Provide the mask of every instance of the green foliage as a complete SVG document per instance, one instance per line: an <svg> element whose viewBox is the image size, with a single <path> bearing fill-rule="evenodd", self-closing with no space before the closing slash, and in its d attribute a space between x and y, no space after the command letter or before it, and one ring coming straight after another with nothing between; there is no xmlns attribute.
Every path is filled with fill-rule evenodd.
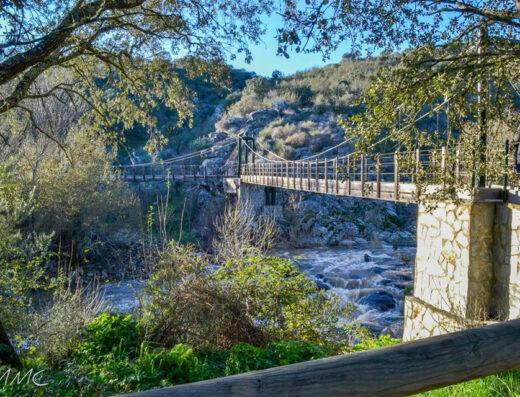
<svg viewBox="0 0 520 397"><path fill-rule="evenodd" d="M98 363L102 361L106 355L111 354L118 358L135 355L139 344L139 335L137 321L131 315L109 314L105 312L95 318L87 325L86 330L87 340L79 345L75 350L74 354L77 360L81 361L86 360L90 362Z"/></svg>
<svg viewBox="0 0 520 397"><path fill-rule="evenodd" d="M390 346L400 343L400 340L394 339L389 335L385 335L375 339L376 338L367 337L363 338L361 343L357 344L352 347L352 352L358 352L366 350L376 349L378 348Z"/></svg>
<svg viewBox="0 0 520 397"><path fill-rule="evenodd" d="M420 394L420 396L435 397L515 397L520 395L520 370L515 370L483 378L477 379L452 386Z"/></svg>
<svg viewBox="0 0 520 397"><path fill-rule="evenodd" d="M137 203L135 197L124 183L110 178L113 157L107 153L104 143L89 128L70 131L68 136L65 150L69 157L64 157L60 148L52 145L47 145L47 150L42 153L38 149L43 139L34 142L19 160L22 168L32 170L23 174L22 186L34 186L35 194L34 198L35 208L33 219L32 230L49 233L54 232L56 240L60 240L62 249L71 249L75 255L87 256L93 259L107 255L110 247L104 243L111 241L111 246L116 246L120 243L117 239L121 230L137 227Z"/></svg>
<svg viewBox="0 0 520 397"><path fill-rule="evenodd" d="M243 343L235 345L230 351L226 363L226 376L278 366L285 365L327 357L332 351L325 347L315 345L307 342L294 341L269 343L264 349Z"/></svg>
<svg viewBox="0 0 520 397"><path fill-rule="evenodd" d="M0 164L0 318L4 327L8 330L14 329L22 320L31 304L30 292L42 285L43 270L41 266L49 255L48 248L52 235L40 234L33 232L25 232L20 228L28 222L33 212L34 206L33 191L26 192L20 182L20 171L13 161Z"/></svg>
<svg viewBox="0 0 520 397"><path fill-rule="evenodd" d="M212 277L225 283L230 293L246 306L246 316L271 340L295 339L317 343L329 343L338 342L337 323L340 314L346 314L341 306L338 297L319 289L309 277L298 269L294 263L286 259L275 257L255 255L229 261L217 270Z"/></svg>
<svg viewBox="0 0 520 397"><path fill-rule="evenodd" d="M206 347L229 348L240 341L258 343L263 341L263 336L255 326L250 318L245 315L244 303L235 297L226 285L211 277L211 268L208 262L193 252L193 248L181 246L172 241L159 255L152 271L151 277L143 290L141 299L143 303L142 322L146 339L168 347L182 342L199 349Z"/></svg>
<svg viewBox="0 0 520 397"><path fill-rule="evenodd" d="M208 137L204 136L203 137L199 137L195 139L192 143L192 148L196 151L205 149L211 146L211 142Z"/></svg>
<svg viewBox="0 0 520 397"><path fill-rule="evenodd" d="M242 92L240 100L232 104L229 109L229 113L232 115L244 115L246 114L270 105L266 98L267 94L271 88L271 83L266 79L262 77L255 77L246 81L246 86Z"/></svg>

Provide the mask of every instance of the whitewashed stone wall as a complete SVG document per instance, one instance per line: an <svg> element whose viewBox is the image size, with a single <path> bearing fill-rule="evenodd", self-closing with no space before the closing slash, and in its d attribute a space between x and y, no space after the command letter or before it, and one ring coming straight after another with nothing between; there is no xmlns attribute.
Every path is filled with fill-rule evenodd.
<svg viewBox="0 0 520 397"><path fill-rule="evenodd" d="M504 320L518 318L520 317L520 205L514 204L500 204L496 206L496 211L494 227L494 269L495 281L493 293L494 297L493 306L493 312L496 317Z"/></svg>
<svg viewBox="0 0 520 397"><path fill-rule="evenodd" d="M437 335L492 321L520 317L520 206L509 204L482 202L466 202L461 204L445 203L437 204L432 211L422 204L419 209L417 228L417 250L414 289L414 297L407 299L405 303L405 327L403 339L410 340Z"/></svg>

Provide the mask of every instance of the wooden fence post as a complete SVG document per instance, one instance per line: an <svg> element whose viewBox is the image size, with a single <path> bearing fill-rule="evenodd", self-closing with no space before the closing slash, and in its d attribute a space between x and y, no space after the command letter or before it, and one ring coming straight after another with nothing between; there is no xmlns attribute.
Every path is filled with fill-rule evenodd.
<svg viewBox="0 0 520 397"><path fill-rule="evenodd" d="M381 156L379 155L377 155L376 174L376 196L377 198L381 198Z"/></svg>
<svg viewBox="0 0 520 397"><path fill-rule="evenodd" d="M399 170L398 165L399 167L398 160L398 152L395 152L394 157L394 197L395 201L398 201L399 197Z"/></svg>
<svg viewBox="0 0 520 397"><path fill-rule="evenodd" d="M364 197L365 193L364 185L365 183L365 173L364 175L365 168L364 166L365 162L365 158L364 154L361 154L360 161L360 172L361 190L361 196Z"/></svg>
<svg viewBox="0 0 520 397"><path fill-rule="evenodd" d="M315 191L318 192L319 190L319 162L317 158L316 161L316 168L315 183L316 181Z"/></svg>
<svg viewBox="0 0 520 397"><path fill-rule="evenodd" d="M296 189L296 164L293 160L292 165L293 181L293 188Z"/></svg>
<svg viewBox="0 0 520 397"><path fill-rule="evenodd" d="M307 190L310 191L311 189L311 163L308 159L307 164Z"/></svg>
<svg viewBox="0 0 520 397"><path fill-rule="evenodd" d="M328 162L326 158L324 161L324 170L325 188L325 193L328 193Z"/></svg>
<svg viewBox="0 0 520 397"><path fill-rule="evenodd" d="M460 176L460 149L457 148L456 151L455 176L456 182L459 182Z"/></svg>
<svg viewBox="0 0 520 397"><path fill-rule="evenodd" d="M446 177L446 148L444 145L441 149L441 171L442 185L444 188Z"/></svg>
<svg viewBox="0 0 520 397"><path fill-rule="evenodd" d="M334 163L335 179L336 191L336 195L340 194L339 193L339 183L338 166L338 157L336 157Z"/></svg>
<svg viewBox="0 0 520 397"><path fill-rule="evenodd" d="M351 193L351 181L350 162L350 155L348 155L347 158L347 193L350 197Z"/></svg>

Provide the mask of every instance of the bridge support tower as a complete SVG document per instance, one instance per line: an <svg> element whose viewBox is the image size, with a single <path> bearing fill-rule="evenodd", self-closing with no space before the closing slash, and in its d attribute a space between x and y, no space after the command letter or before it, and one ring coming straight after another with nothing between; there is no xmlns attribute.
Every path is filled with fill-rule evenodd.
<svg viewBox="0 0 520 397"><path fill-rule="evenodd" d="M405 299L405 323L403 339L408 341L455 331L496 321L506 320L520 317L520 205L516 204L486 200L475 200L458 203L428 203L420 205L417 224L417 249L413 296Z"/></svg>

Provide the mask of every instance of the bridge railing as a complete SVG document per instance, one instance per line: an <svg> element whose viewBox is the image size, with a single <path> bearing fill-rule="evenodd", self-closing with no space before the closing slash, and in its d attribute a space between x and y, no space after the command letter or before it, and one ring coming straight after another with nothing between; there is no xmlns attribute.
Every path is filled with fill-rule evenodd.
<svg viewBox="0 0 520 397"><path fill-rule="evenodd" d="M241 175L248 178L248 182L308 191L316 191L350 195L354 186L363 192L367 187L375 191L370 195L379 199L382 186L394 185L395 200L399 198L400 184L415 184L444 185L450 183L464 184L468 186L475 185L477 176L480 172L485 172L487 185L503 185L513 170L511 166L513 153L509 150L488 150L484 171L476 167L477 159L470 157L474 154L461 154L459 150L443 148L438 149L418 150L411 152L377 153L362 154L358 153L334 158L290 161L268 161L243 164L241 168ZM502 167L491 167L499 163Z"/></svg>
<svg viewBox="0 0 520 397"><path fill-rule="evenodd" d="M192 180L211 179L237 176L236 165L216 165L170 164L157 162L157 163L144 164L125 166L120 166L116 168L115 173L119 179L127 181L154 181L177 180Z"/></svg>

